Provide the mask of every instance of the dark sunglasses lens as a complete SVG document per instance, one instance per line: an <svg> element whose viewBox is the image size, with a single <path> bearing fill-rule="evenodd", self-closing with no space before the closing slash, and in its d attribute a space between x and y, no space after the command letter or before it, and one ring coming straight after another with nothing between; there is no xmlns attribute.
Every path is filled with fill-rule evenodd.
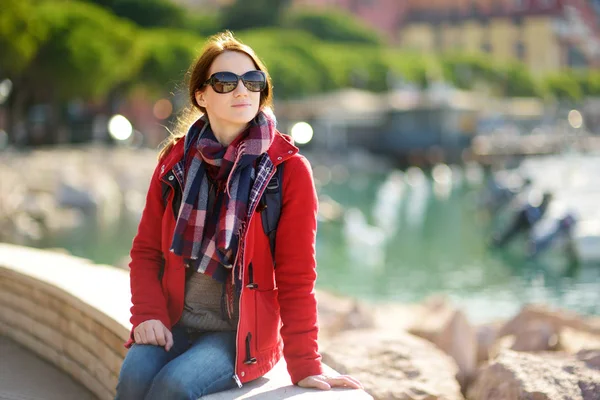
<svg viewBox="0 0 600 400"><path fill-rule="evenodd" d="M244 84L249 91L258 92L263 91L266 87L266 79L264 74L259 71L250 71L242 75L242 80Z"/></svg>
<svg viewBox="0 0 600 400"><path fill-rule="evenodd" d="M221 93L227 93L233 91L237 86L238 82L238 78L235 74L227 72L222 72L214 75L213 88L216 92Z"/></svg>

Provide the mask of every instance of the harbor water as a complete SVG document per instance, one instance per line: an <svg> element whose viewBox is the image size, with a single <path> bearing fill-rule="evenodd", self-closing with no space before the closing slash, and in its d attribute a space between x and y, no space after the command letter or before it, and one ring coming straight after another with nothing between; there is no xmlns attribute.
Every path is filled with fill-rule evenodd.
<svg viewBox="0 0 600 400"><path fill-rule="evenodd" d="M317 167L315 171L321 203L321 213L317 237L318 288L370 302L419 302L433 295L444 294L465 311L471 320L479 323L512 316L526 303L540 303L573 310L588 315L600 315L600 266L575 264L553 253L533 260L526 259L520 252L518 243L506 249L491 249L489 245L493 227L490 215L478 206L478 196L483 180L478 171L442 166L426 173L418 169L390 172L369 172L338 166L337 168ZM138 218L127 215L110 225L101 227L92 223L48 237L34 244L38 247L64 248L73 254L88 258L98 263L126 266L132 239L136 233Z"/></svg>

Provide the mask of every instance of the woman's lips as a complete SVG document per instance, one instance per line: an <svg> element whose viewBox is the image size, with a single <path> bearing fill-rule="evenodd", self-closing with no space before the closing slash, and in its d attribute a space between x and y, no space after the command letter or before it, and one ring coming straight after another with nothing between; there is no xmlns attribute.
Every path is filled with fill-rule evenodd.
<svg viewBox="0 0 600 400"><path fill-rule="evenodd" d="M237 104L233 105L233 107L238 108L250 107L252 105L245 103L241 104Z"/></svg>

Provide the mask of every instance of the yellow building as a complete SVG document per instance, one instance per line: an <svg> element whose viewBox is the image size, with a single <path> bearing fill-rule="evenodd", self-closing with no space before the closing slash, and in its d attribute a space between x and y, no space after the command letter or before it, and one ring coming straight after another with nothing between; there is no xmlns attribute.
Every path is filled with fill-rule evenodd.
<svg viewBox="0 0 600 400"><path fill-rule="evenodd" d="M559 70L566 67L579 68L596 67L600 65L600 38L595 12L585 0L573 0L568 3L561 0L432 0L427 2L412 0L399 31L399 41L402 47L433 53L456 51L471 53L486 53L500 61L520 60L530 67L533 72L545 73Z"/></svg>

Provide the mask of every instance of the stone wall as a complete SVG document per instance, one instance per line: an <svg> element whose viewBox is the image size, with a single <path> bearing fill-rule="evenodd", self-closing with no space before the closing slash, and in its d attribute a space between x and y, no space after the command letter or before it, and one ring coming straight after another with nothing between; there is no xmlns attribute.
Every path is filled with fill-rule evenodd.
<svg viewBox="0 0 600 400"><path fill-rule="evenodd" d="M88 260L56 252L39 250L0 243L0 334L9 337L66 372L102 400L113 399L122 361L127 351L123 345L128 337L131 326L129 321L130 295L128 271L109 266L95 265ZM285 363L281 364L267 376L244 386L243 390L220 393L215 399L238 399L264 392L263 398L278 398L283 393L304 398L314 398L315 392L291 386L291 382L285 370ZM319 393L318 397L324 399L371 399L362 391L337 391ZM31 384L36 384L33 376Z"/></svg>
<svg viewBox="0 0 600 400"><path fill-rule="evenodd" d="M101 399L113 399L121 363L126 353L123 343L130 333L125 321L115 319L108 307L99 308L95 305L104 297L111 303L121 302L121 307L128 311L129 296L123 293L124 284L119 282L128 280L127 272L110 267L93 265L85 260L73 257L0 244L0 334L7 336L63 370Z"/></svg>

